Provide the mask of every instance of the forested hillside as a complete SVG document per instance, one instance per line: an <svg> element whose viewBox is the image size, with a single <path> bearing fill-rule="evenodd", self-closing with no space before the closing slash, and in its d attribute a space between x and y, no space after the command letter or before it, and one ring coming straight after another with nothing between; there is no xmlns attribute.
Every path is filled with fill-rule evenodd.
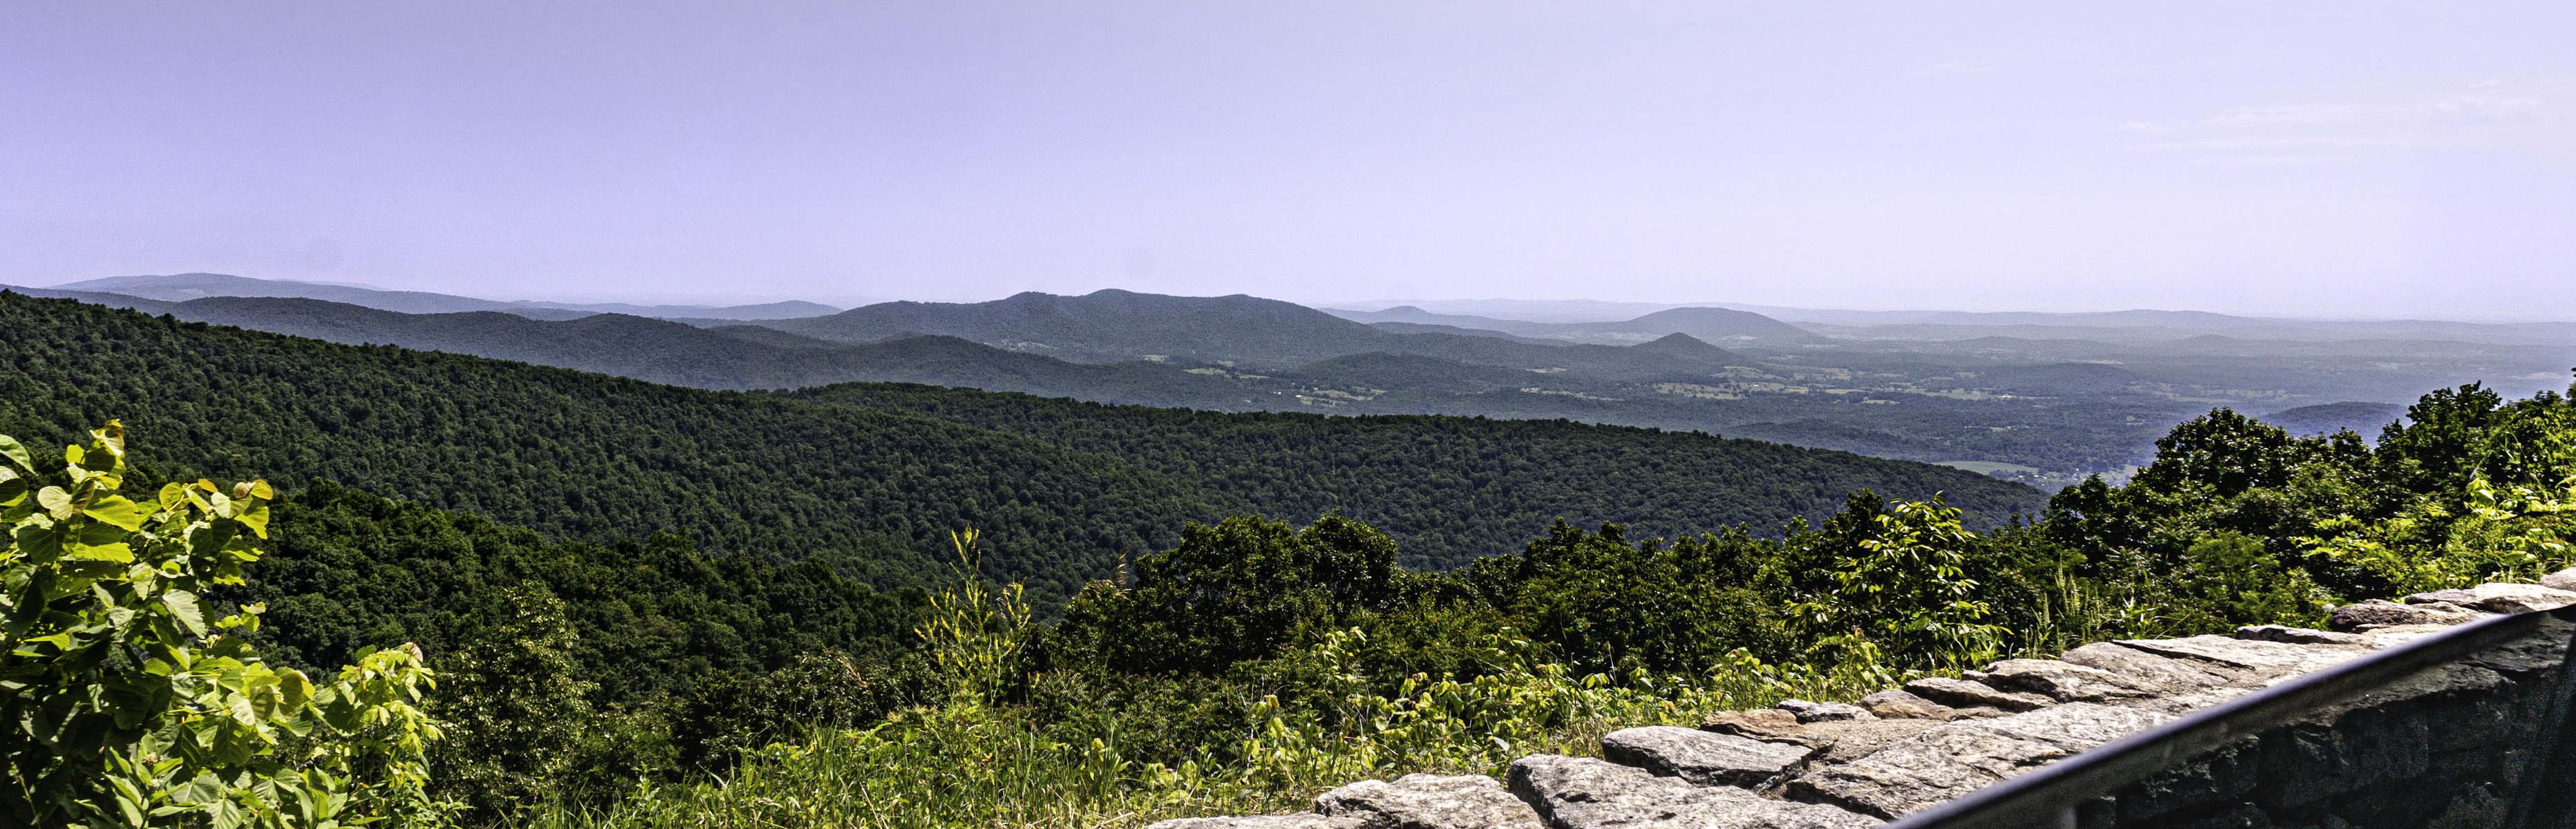
<svg viewBox="0 0 2576 829"><path fill-rule="evenodd" d="M1112 571L1117 553L1167 546L1182 523L1244 512L1305 516L1328 509L1384 517L1440 494L1444 503L1407 516L1398 539L1421 550L1413 560L1441 566L1512 548L1553 519L1631 522L1647 532L1674 533L1832 512L1846 489L1865 486L1910 498L1948 491L1990 522L2039 502L2033 490L1955 470L1708 437L1620 428L1429 418L1335 422L1256 415L1175 420L1190 429L1152 439L1135 460L1115 441L1055 441L902 412L781 397L695 390L464 356L343 345L188 323L91 305L0 294L0 432L48 442L114 416L173 447L144 470L154 479L267 475L290 487L318 479L442 508L472 511L567 538L602 541L681 531L713 553L749 553L781 561L817 555L878 583L912 583L932 572L947 531L971 525L986 531L993 574L1025 580L1041 596L1061 596ZM1300 422L1319 439L1219 448L1277 422ZM1188 452L1229 461L1210 469L1156 459L1152 452ZM987 406L1062 411L1060 403L997 395ZM1439 447L1391 454L1385 446Z"/></svg>
<svg viewBox="0 0 2576 829"><path fill-rule="evenodd" d="M846 342L872 342L910 334L947 335L1085 362L1109 362L1140 359L1148 355L1285 367L1335 356L1382 349L1392 335L1295 304L1241 295L1211 298L1165 296L1104 289L1084 296L1061 296L1032 292L983 303L889 302L866 306L829 316L762 322L764 326L822 339Z"/></svg>
<svg viewBox="0 0 2576 829"><path fill-rule="evenodd" d="M707 389L783 389L853 381L916 382L1117 403L1240 411L1309 411L1342 414L1433 414L1578 421L1729 434L1903 459L2050 470L2037 480L2062 479L2068 470L2122 469L2164 424L2188 410L2153 396L2153 383L2107 365L1994 366L1975 371L1913 359L1869 358L1851 368L1807 366L1803 355L1777 354L1767 363L1679 333L1627 346L1549 344L1482 332L1436 331L1300 337L1279 333L1311 322L1346 330L1357 324L1260 300L1135 296L1138 301L1179 317L1251 308L1279 338L1339 355L1289 367L1253 369L1173 355L1216 322L1178 319L1131 332L1108 324L1066 327L1040 320L1058 333L1085 337L1091 328L1112 328L1126 345L1059 349L974 328L985 343L943 335L912 335L866 343L829 342L768 327L705 319L698 330L663 320L608 314L552 322L496 313L402 314L319 300L266 297L212 297L173 303L100 294L47 292L82 301L349 344L387 344L516 360ZM1073 362L1050 354L1158 355L1162 361ZM1004 302L954 306L949 310L986 324Z"/></svg>
<svg viewBox="0 0 2576 829"><path fill-rule="evenodd" d="M1770 347L1794 347L1800 344L1822 342L1824 338L1789 324L1752 312L1714 307L1671 308L1622 321L1558 323L1432 313L1413 306L1400 306L1377 311L1325 310L1338 316L1393 331L1408 330L1393 326L1434 326L1467 330L1479 330L1560 341L1620 344L1647 341L1674 333L1683 333L1708 342L1755 343Z"/></svg>
<svg viewBox="0 0 2576 829"><path fill-rule="evenodd" d="M1937 491L1985 527L2016 511L2029 512L2028 488L1953 469L1683 432L1601 427L1556 420L1495 420L1429 416L1329 417L1296 413L1226 413L1099 404L913 385L851 384L787 394L796 399L913 413L1036 439L1071 450L1119 458L1145 471L1214 488L1269 515L1312 515L1337 509L1401 539L1407 566L1447 568L1514 545L1480 547L1467 539L1528 536L1559 517L1585 524L1624 523L1639 537L1677 537L1736 522L1766 528L1829 513L1798 508L1862 489L1924 497ZM1742 518L1696 525L1681 517L1721 512ZM1373 469L1428 470L1424 473L1390 478ZM1654 482L1650 489L1627 486L1629 481Z"/></svg>

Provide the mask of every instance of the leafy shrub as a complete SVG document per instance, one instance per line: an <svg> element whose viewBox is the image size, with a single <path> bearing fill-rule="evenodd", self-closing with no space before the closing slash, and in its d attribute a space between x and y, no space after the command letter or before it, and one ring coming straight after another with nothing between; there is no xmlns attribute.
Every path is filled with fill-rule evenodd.
<svg viewBox="0 0 2576 829"><path fill-rule="evenodd" d="M167 484L150 503L118 495L127 471L122 425L112 420L67 450L61 478L41 475L28 451L14 439L0 436L0 520L12 528L10 545L0 556L0 654L0 722L0 750L9 772L0 792L0 812L20 826L266 826L325 827L390 821L395 825L438 825L447 808L427 798L425 750L441 733L419 706L431 677L415 647L368 651L331 679L317 683L298 670L272 668L241 636L258 625L257 607L211 619L201 594L212 586L239 583L242 565L260 557L254 542L266 536L272 492L266 482Z"/></svg>

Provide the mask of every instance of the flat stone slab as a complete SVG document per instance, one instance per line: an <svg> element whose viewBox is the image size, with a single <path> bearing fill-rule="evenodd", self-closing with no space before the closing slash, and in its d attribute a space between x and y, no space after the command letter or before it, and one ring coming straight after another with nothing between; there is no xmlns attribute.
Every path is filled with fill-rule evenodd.
<svg viewBox="0 0 2576 829"><path fill-rule="evenodd" d="M1818 723L1807 727L1804 736L1808 744L1822 752L1808 761L1810 766L1848 762L1878 751L1897 742L1940 726L1943 720L1904 719ZM1987 713L2004 717L2004 712L1989 708L1961 710Z"/></svg>
<svg viewBox="0 0 2576 829"><path fill-rule="evenodd" d="M2166 693L2186 693L2236 684L2243 671L2198 660L2176 659L2106 642L2085 645L2061 654L2060 661L2101 670L2166 689Z"/></svg>
<svg viewBox="0 0 2576 829"><path fill-rule="evenodd" d="M1857 829L1877 825L1881 821L1833 806L1773 800L1733 787L1699 787L1675 777L1657 777L1643 770L1596 759L1537 754L1514 762L1509 773L1511 790L1536 803L1551 829Z"/></svg>
<svg viewBox="0 0 2576 829"><path fill-rule="evenodd" d="M2058 702L2083 701L2092 702L2161 696L2173 690L2150 679L2134 678L2110 671L2057 660L2007 659L1995 663L1982 672L1969 676L1972 680L2004 690L2036 693Z"/></svg>
<svg viewBox="0 0 2576 829"><path fill-rule="evenodd" d="M1677 777L1698 786L1730 786L1752 789L1766 787L1800 768L1816 749L1789 743L1766 742L1737 735L1670 726L1650 726L1617 730L1602 738L1602 754L1612 762L1642 769L1658 776Z"/></svg>
<svg viewBox="0 0 2576 829"><path fill-rule="evenodd" d="M1792 713L1801 724L1829 721L1866 720L1875 719L1875 715L1863 707L1844 703L1823 703L1797 699L1788 699L1778 703L1773 707Z"/></svg>
<svg viewBox="0 0 2576 829"><path fill-rule="evenodd" d="M1336 818L1310 813L1299 814L1192 818L1171 819L1149 824L1145 829L1362 829L1362 824L1351 818Z"/></svg>
<svg viewBox="0 0 2576 829"><path fill-rule="evenodd" d="M1789 783L1788 790L1793 797L1838 805L1853 811L1894 818L1965 794L1987 785L2171 719L2167 714L2135 708L2075 702L2001 718L1952 722L1911 737L1846 764L1815 769Z"/></svg>
<svg viewBox="0 0 2576 829"><path fill-rule="evenodd" d="M1945 721L1960 718L1962 710L1943 705L1902 690L1888 690L1875 693L1861 699L1858 704L1882 719L1920 719Z"/></svg>
<svg viewBox="0 0 2576 829"><path fill-rule="evenodd" d="M1776 709L1757 709L1744 711L1721 711L1705 715L1700 725L1700 730L1737 735L1759 740L1774 741L1802 742L1804 729L1792 713Z"/></svg>
<svg viewBox="0 0 2576 829"><path fill-rule="evenodd" d="M1356 820L1352 829L1544 829L1541 820L1531 806L1503 788L1495 779L1481 775L1443 776L1411 773L1392 782L1376 780L1360 781L1322 793L1316 800L1316 813L1327 818Z"/></svg>
<svg viewBox="0 0 2576 829"><path fill-rule="evenodd" d="M2239 626L2234 637L2241 640L2278 642L2296 644L2368 645L2368 639L2361 634L2272 625Z"/></svg>
<svg viewBox="0 0 2576 829"><path fill-rule="evenodd" d="M2416 625L2378 626L2362 634L2368 646L2374 649L2384 649L2408 642L2425 636L2445 632L2454 625L2420 624Z"/></svg>
<svg viewBox="0 0 2576 829"><path fill-rule="evenodd" d="M2330 615L2330 627L2339 631L2365 632L2377 628L2431 624L2454 625L2476 620L2489 614L2445 602L2430 602L2415 604L2403 604L2377 599L2373 599L2336 608Z"/></svg>
<svg viewBox="0 0 2576 829"><path fill-rule="evenodd" d="M1955 708L1991 707L2011 711L2028 711L2056 704L2056 700L2038 694L2002 690L1986 684L1967 680L1938 677L1913 680L1905 685L1904 691Z"/></svg>
<svg viewBox="0 0 2576 829"><path fill-rule="evenodd" d="M2462 590L2445 590L2409 595L2405 600L2409 605L2443 602L2474 610L2495 613L2519 613L2554 609L2576 603L2576 592L2537 584L2486 583Z"/></svg>
<svg viewBox="0 0 2576 829"><path fill-rule="evenodd" d="M2312 672L2355 658L2367 652L2366 648L2355 645L2302 644L2244 640L2214 634L2173 639L2139 640L2117 640L2115 644L2168 657L2199 659L2261 674L2262 679Z"/></svg>

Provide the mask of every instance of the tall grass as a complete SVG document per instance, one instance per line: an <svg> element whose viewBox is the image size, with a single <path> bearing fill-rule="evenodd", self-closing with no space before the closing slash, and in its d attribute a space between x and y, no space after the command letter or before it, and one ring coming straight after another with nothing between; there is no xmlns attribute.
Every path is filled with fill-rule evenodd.
<svg viewBox="0 0 2576 829"><path fill-rule="evenodd" d="M1262 701L1255 726L1221 765L1138 763L1110 740L1074 745L1053 741L1028 710L991 700L998 666L1026 632L1029 616L1016 590L988 590L977 580L969 557L923 632L940 664L951 667L953 686L945 704L906 709L866 728L817 731L800 743L772 745L743 757L724 778L640 789L604 811L544 808L522 823L538 829L746 829L754 827L1132 827L1169 817L1304 810L1323 788L1420 771L1497 774L1512 760L1533 753L1593 754L1607 731L1641 724L1694 724L1707 712L1766 706L1788 697L1845 701L1904 681L1864 644L1831 670L1763 663L1740 651L1709 676L1575 675L1508 631L1487 641L1479 656L1484 672L1470 679L1413 675L1387 693L1358 667L1364 632L1336 631L1281 658L1285 671L1321 685L1304 690L1331 703L1291 709L1272 697Z"/></svg>

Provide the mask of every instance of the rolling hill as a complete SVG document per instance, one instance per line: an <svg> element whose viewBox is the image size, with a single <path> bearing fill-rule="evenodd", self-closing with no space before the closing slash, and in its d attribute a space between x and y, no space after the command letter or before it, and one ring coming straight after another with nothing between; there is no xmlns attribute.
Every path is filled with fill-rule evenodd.
<svg viewBox="0 0 2576 829"><path fill-rule="evenodd" d="M1240 295L1209 298L1156 295L1105 289L1084 296L1061 296L1032 292L984 303L891 302L865 306L830 316L762 322L764 326L820 339L844 342L874 342L910 334L946 335L1085 363L1177 358L1275 368L1386 348L1390 334L1295 304Z"/></svg>
<svg viewBox="0 0 2576 829"><path fill-rule="evenodd" d="M1231 414L1123 407L919 386L862 384L770 395L692 389L471 356L330 343L0 291L0 433L37 445L60 442L107 418L123 418L152 479L267 477L290 487L319 479L440 508L472 511L567 538L610 541L662 530L685 532L709 550L790 560L818 556L880 583L902 583L931 574L948 530L975 525L994 541L989 566L1054 598L1108 572L1117 553L1168 544L1181 523L1248 511L1303 519L1328 508L1385 519L1412 561L1441 566L1518 547L1555 519L1632 524L1640 534L1667 534L1830 513L1850 488L1869 487L1904 498L1946 492L1985 523L2038 506L2036 490L1947 468L1688 433L1577 424L1442 417L1337 418L1292 414Z"/></svg>
<svg viewBox="0 0 2576 829"><path fill-rule="evenodd" d="M839 309L817 303L792 301L736 306L592 304L491 300L429 292L393 291L353 285L262 279L207 273L107 277L52 286L52 291L123 295L166 302L177 302L212 297L269 297L315 299L407 313L426 314L493 310L538 319L568 319L592 313L620 313L661 318L691 317L735 321L802 317L833 313Z"/></svg>
<svg viewBox="0 0 2576 829"><path fill-rule="evenodd" d="M1661 310L1623 321L1565 323L1539 322L1464 315L1436 314L1411 305L1370 312L1326 309L1328 313L1354 321L1382 325L1401 325L1412 331L1424 326L1485 330L1526 338L1600 344L1631 344L1679 333L1705 342L1753 345L1778 348L1823 341L1822 336L1754 312L1715 307L1686 307Z"/></svg>
<svg viewBox="0 0 2576 829"><path fill-rule="evenodd" d="M1545 380L1580 391L1600 391L1595 385L1657 378L1694 379L1725 368L1734 355L1681 334L1633 347L1535 344L1481 336L1363 332L1381 350L1335 355L1260 375L1186 357L1092 364L975 343L952 335L908 333L864 343L826 341L759 324L706 327L621 314L598 314L554 322L489 311L434 314L409 314L301 298L218 297L172 302L76 292L70 298L202 322L353 344L389 344L591 371L656 382L716 389L797 388L855 381L918 382L1126 403L1245 410L1299 407L1293 396L1325 386L1425 392L1518 388ZM1471 376L1484 379L1462 385L1450 381ZM1332 326L1356 327L1325 316Z"/></svg>

